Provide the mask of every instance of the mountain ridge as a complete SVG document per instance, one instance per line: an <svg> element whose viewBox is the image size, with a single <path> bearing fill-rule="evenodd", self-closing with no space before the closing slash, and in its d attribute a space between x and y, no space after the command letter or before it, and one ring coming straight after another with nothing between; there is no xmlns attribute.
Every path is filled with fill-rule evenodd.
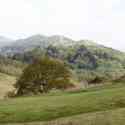
<svg viewBox="0 0 125 125"><path fill-rule="evenodd" d="M78 40L78 41L70 39L70 38L63 36L60 35L46 36L38 34L22 39L13 40L13 42L11 42L8 44L2 47L0 47L1 49L0 53L15 53L27 51L34 49L34 48L39 46L43 48L47 48L49 45L58 46L66 46L64 47L71 46L80 45L84 44L86 46L91 46L96 47L94 46L98 47L96 46L100 47L98 46L102 47L106 47L105 46L97 43L91 40ZM107 47L105 48L109 48L111 47ZM118 49L117 51L119 51Z"/></svg>

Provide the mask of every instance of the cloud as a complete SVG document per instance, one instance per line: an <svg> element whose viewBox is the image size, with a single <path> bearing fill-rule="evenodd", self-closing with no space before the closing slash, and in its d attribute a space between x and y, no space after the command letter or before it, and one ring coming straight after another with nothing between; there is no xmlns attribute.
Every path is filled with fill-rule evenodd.
<svg viewBox="0 0 125 125"><path fill-rule="evenodd" d="M125 3L124 0L10 0L12 1L6 0L0 0L0 34L3 35L10 37L17 38L21 38L34 34L39 33L47 35L52 35L56 34L65 35L72 38L77 40L80 39L91 39L96 41L99 43L119 49L124 50L125 48L120 47L125 45L124 40L125 40L124 36L125 28L124 21L125 23L125 11L124 7Z"/></svg>

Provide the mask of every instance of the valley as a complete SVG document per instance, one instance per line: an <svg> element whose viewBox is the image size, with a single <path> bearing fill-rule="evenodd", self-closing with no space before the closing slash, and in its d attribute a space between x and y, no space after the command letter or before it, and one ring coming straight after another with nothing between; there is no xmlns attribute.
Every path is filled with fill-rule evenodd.
<svg viewBox="0 0 125 125"><path fill-rule="evenodd" d="M10 44L1 47L0 50L0 124L3 125L43 125L82 125L83 122L87 125L107 125L124 125L125 103L125 53L120 51L97 44L95 42L88 40L75 41L70 39L63 36L51 36L49 37L41 35L36 35L27 38L14 41ZM53 88L48 91L44 92L39 89L37 85L42 82L43 78L41 74L45 75L45 80L47 79L53 85L52 81L55 77L55 81L62 70L58 69L54 71L53 67L58 65L68 73L69 70L71 74L64 74L64 76L70 76L71 81L74 85L70 88L66 89L60 89L58 85L57 88ZM20 83L23 85L25 91L31 89L30 94L17 96L11 97L7 97L8 93L12 95L15 89L19 88ZM43 62L38 63L37 58L43 58ZM29 80L26 84L22 84L27 80ZM54 75L50 72L51 70L55 73ZM25 85L29 85L30 82L31 86L24 86ZM22 78L18 83L17 81L21 78ZM37 77L39 79L33 79ZM17 87L14 87L16 83ZM39 90L38 94L36 90ZM47 70L48 66L49 67L48 71ZM49 73L49 76L46 75ZM31 90L36 89L35 91ZM44 57L46 57L44 61ZM29 69L27 68L29 65ZM31 83L35 83L34 85Z"/></svg>

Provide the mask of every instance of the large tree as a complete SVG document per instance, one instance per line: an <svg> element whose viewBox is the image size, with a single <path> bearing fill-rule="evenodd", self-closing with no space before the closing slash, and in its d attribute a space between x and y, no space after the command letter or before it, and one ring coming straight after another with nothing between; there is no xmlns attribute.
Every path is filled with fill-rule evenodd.
<svg viewBox="0 0 125 125"><path fill-rule="evenodd" d="M43 57L43 58L35 60L34 62L24 69L22 76L17 81L15 85L15 86L17 89L17 95L33 94L36 94L46 92L51 89L54 88L60 89L64 89L72 85L70 81L71 74L70 70L66 67L62 61L55 59L54 59L47 57Z"/></svg>

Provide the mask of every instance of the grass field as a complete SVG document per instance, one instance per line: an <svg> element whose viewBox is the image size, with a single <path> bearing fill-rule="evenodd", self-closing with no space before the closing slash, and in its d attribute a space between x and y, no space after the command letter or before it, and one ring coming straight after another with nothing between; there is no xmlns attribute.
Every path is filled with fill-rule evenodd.
<svg viewBox="0 0 125 125"><path fill-rule="evenodd" d="M24 97L12 99L2 100L0 102L0 123L9 123L20 122L25 123L23 122L42 121L47 121L55 119L62 117L73 116L79 114L83 114L93 112L104 111L116 109L123 108L125 107L125 86L124 84L115 85L118 87L113 86L109 86L109 90L106 86L99 89L92 88L87 91L70 92L66 92L62 93L63 92L51 93L46 95L30 97Z"/></svg>
<svg viewBox="0 0 125 125"><path fill-rule="evenodd" d="M83 114L79 115L71 116L72 117L61 118L54 120L46 122L37 122L21 123L16 123L0 124L3 125L125 125L125 108L119 108L121 109L117 109L105 111L90 113Z"/></svg>
<svg viewBox="0 0 125 125"><path fill-rule="evenodd" d="M1 99L5 96L7 92L12 90L13 89L13 85L15 82L16 78L12 76L7 75L2 73L0 73L0 99Z"/></svg>

